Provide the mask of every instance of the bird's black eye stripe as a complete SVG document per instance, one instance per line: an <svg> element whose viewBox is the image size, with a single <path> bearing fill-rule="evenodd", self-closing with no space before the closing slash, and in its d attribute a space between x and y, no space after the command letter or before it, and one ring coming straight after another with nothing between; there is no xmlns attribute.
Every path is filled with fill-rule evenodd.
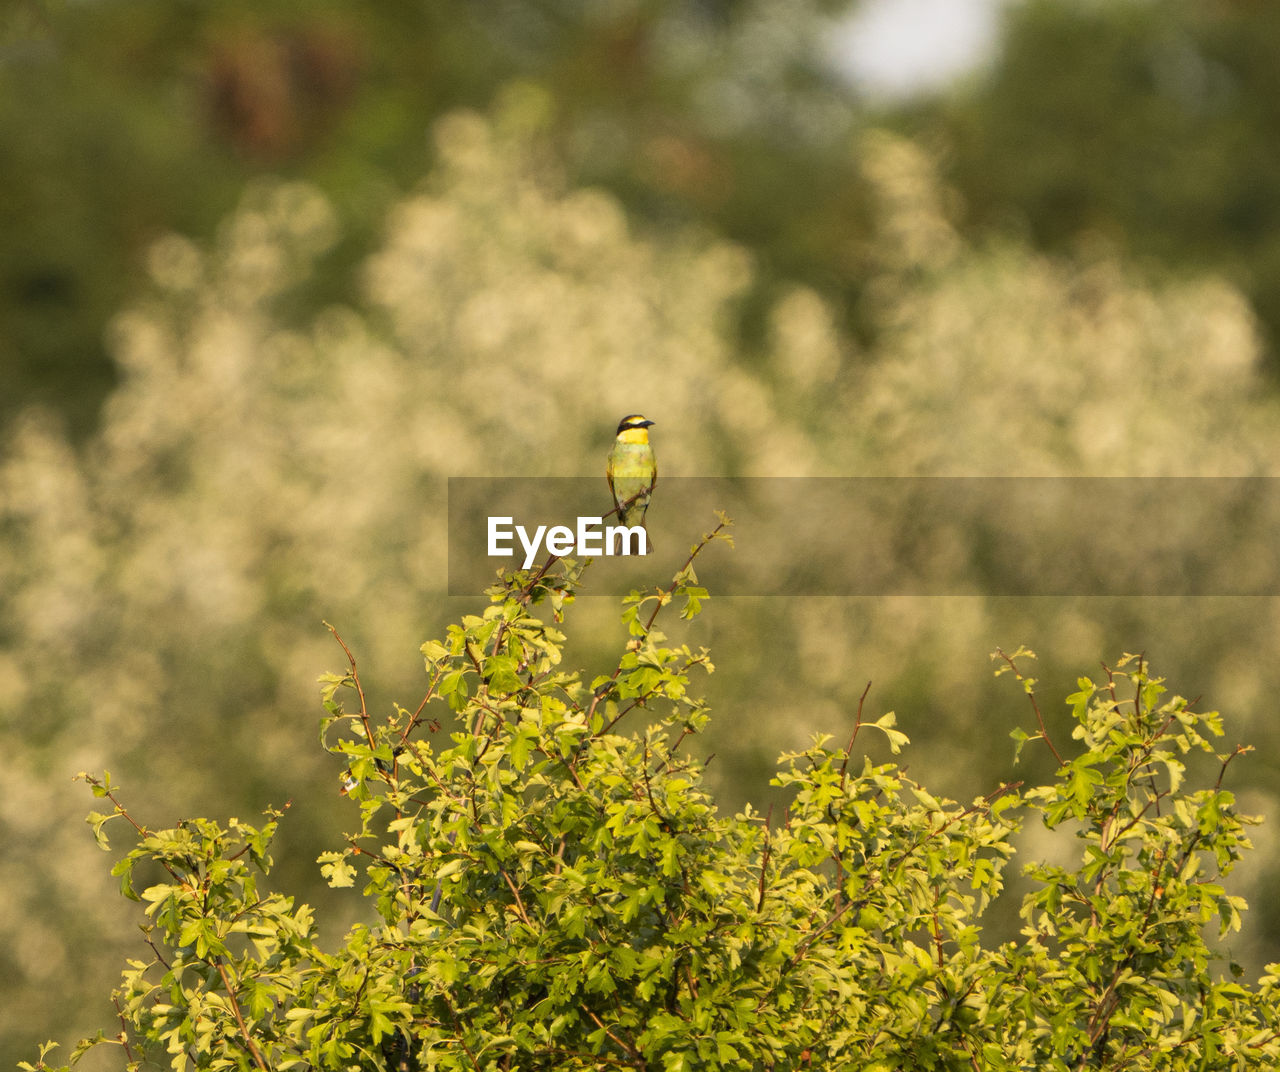
<svg viewBox="0 0 1280 1072"><path fill-rule="evenodd" d="M624 431L647 427L651 426L654 422L639 414L633 414L624 417L618 426L617 431L619 434Z"/></svg>

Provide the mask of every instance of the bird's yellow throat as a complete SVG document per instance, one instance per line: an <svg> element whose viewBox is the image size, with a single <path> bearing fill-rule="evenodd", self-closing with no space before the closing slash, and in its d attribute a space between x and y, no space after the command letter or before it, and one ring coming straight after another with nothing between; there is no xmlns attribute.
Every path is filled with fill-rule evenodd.
<svg viewBox="0 0 1280 1072"><path fill-rule="evenodd" d="M627 428L616 436L617 442L629 444L648 444L649 440L648 427Z"/></svg>

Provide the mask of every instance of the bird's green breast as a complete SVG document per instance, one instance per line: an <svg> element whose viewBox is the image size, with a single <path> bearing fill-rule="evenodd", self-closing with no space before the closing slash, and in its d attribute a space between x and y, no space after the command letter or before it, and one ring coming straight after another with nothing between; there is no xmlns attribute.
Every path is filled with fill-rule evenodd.
<svg viewBox="0 0 1280 1072"><path fill-rule="evenodd" d="M619 509L619 518L624 524L643 523L649 500L649 490L654 483L656 470L654 452L648 443L629 443L620 440L615 442L609 456L608 472L615 502Z"/></svg>
<svg viewBox="0 0 1280 1072"><path fill-rule="evenodd" d="M634 444L617 442L614 446L609 456L610 468L616 485L619 479L643 480L646 486L654 471L654 452L649 444Z"/></svg>

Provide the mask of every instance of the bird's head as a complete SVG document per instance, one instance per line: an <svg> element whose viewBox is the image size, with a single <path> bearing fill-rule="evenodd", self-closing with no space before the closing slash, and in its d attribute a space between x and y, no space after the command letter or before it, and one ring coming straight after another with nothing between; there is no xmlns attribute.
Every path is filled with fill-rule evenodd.
<svg viewBox="0 0 1280 1072"><path fill-rule="evenodd" d="M627 443L648 443L648 429L654 422L639 414L632 414L623 418L618 425L617 434L617 441Z"/></svg>

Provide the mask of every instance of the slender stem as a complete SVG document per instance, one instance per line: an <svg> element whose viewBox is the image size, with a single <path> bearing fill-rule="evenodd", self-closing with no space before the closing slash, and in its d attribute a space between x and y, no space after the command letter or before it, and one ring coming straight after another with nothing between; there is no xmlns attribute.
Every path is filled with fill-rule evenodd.
<svg viewBox="0 0 1280 1072"><path fill-rule="evenodd" d="M757 915L762 911L766 892L766 873L771 854L771 834L770 823L773 806L771 802L765 819L764 834L764 844L761 859L756 911Z"/></svg>
<svg viewBox="0 0 1280 1072"><path fill-rule="evenodd" d="M1018 668L1014 660L1001 649L997 648L997 654L1006 661L1014 673L1017 680L1024 684L1024 688L1029 698L1041 732L1041 736L1048 746L1060 766L1065 766L1065 761L1054 744L1048 732L1033 689L1026 686L1026 680Z"/></svg>
<svg viewBox="0 0 1280 1072"><path fill-rule="evenodd" d="M119 1039L130 1065L133 1066L136 1060L129 1043L128 1036L128 1023L119 1003L118 999L113 996L113 1001L122 1029L120 1033Z"/></svg>
<svg viewBox="0 0 1280 1072"><path fill-rule="evenodd" d="M669 601L679 584L678 577L687 570L697 556L726 526L727 522L722 520L694 546L682 566L677 570L670 588L657 590L655 606L643 628L646 635L650 632L657 617L661 610ZM586 719L589 724L601 700L608 694L609 689L597 690L586 713ZM609 676L609 681L616 681L622 670L621 660ZM610 725L617 721L616 717Z"/></svg>
<svg viewBox="0 0 1280 1072"><path fill-rule="evenodd" d="M215 964L223 983L236 1020L243 1038L257 1066L264 1072L270 1072L257 1046L248 1031L229 976L222 961L218 959Z"/></svg>
<svg viewBox="0 0 1280 1072"><path fill-rule="evenodd" d="M359 679L355 657L349 648L332 625L326 622L326 626L343 649L348 659L351 679L360 701L360 717L370 748L377 748L369 717L365 695Z"/></svg>

